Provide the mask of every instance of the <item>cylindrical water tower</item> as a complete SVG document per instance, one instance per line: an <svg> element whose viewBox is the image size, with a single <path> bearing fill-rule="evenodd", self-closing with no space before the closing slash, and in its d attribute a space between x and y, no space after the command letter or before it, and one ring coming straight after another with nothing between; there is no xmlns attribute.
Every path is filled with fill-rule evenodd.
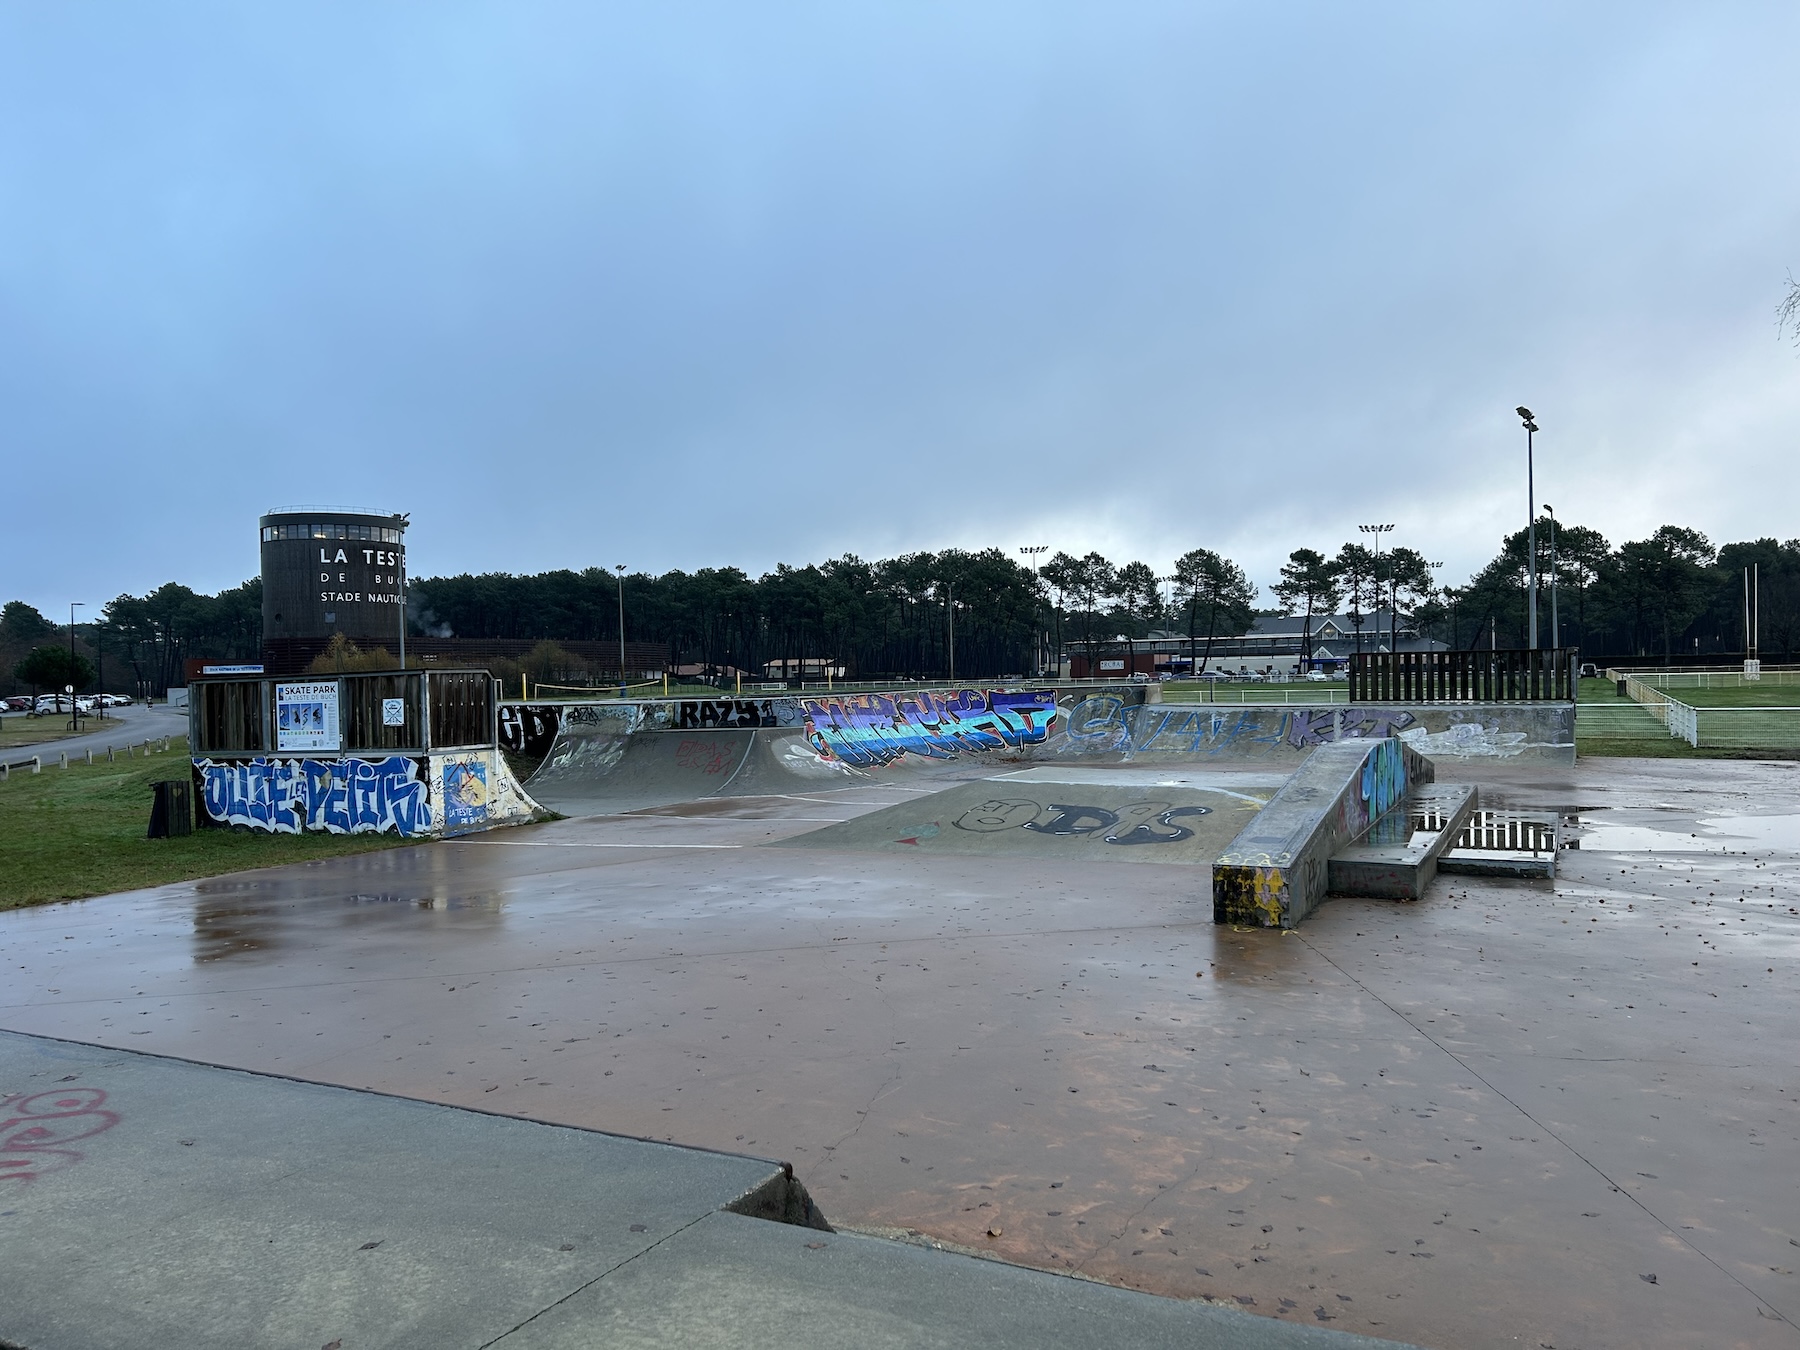
<svg viewBox="0 0 1800 1350"><path fill-rule="evenodd" d="M382 646L397 654L403 644L406 516L351 508L302 506L278 508L260 518L264 657L276 666L303 665L338 633L362 647Z"/></svg>

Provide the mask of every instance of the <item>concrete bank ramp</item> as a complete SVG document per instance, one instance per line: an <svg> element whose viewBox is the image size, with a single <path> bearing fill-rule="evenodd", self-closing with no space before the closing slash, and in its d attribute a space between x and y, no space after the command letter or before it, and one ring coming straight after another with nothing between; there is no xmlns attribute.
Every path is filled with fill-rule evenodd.
<svg viewBox="0 0 1800 1350"><path fill-rule="evenodd" d="M700 1350L897 1350L921 1346L1021 1350L1125 1346L1164 1350L1394 1350L1394 1344L829 1229L784 1164L0 1031L0 1338L29 1350L260 1350L277 1347L407 1350L634 1350L675 1345Z"/></svg>
<svg viewBox="0 0 1800 1350"><path fill-rule="evenodd" d="M1286 776L1196 770L1066 765L1037 767L963 783L923 797L768 845L773 847L1023 856L1085 861L1210 865L1274 794Z"/></svg>
<svg viewBox="0 0 1800 1350"><path fill-rule="evenodd" d="M709 730L640 730L616 733L575 728L560 734L548 757L527 784L537 802L567 816L595 815L669 805L710 797L766 795L845 788L868 782L872 775L818 755L798 728L737 728Z"/></svg>

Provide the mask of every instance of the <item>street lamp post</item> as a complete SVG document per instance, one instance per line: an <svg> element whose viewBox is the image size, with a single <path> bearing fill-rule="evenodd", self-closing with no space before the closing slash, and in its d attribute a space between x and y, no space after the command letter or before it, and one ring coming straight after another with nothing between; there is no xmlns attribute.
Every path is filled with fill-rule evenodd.
<svg viewBox="0 0 1800 1350"><path fill-rule="evenodd" d="M1551 532L1550 547L1550 565L1551 573L1550 582L1552 617L1552 649L1560 648L1560 633L1558 615L1558 599L1559 573L1557 551L1557 532L1554 508L1546 502L1542 508L1550 519Z"/></svg>
<svg viewBox="0 0 1800 1350"><path fill-rule="evenodd" d="M1049 546L1018 546L1018 551L1027 558L1032 569L1034 581L1034 606L1038 588L1041 584L1038 571L1038 558ZM1034 627L1037 631L1034 637L1034 674L1041 674L1044 663L1044 653L1043 634L1034 621Z"/></svg>
<svg viewBox="0 0 1800 1350"><path fill-rule="evenodd" d="M1534 434L1539 429L1529 408L1520 405L1515 410L1528 434L1528 577L1529 647L1535 651L1539 646L1537 607L1537 580L1535 542L1535 520L1536 510L1534 480Z"/></svg>
<svg viewBox="0 0 1800 1350"><path fill-rule="evenodd" d="M625 625L623 602L623 580L626 570L626 564L617 564L614 569L618 575L618 622L620 670L619 674L620 688L619 697L624 700L627 696Z"/></svg>
<svg viewBox="0 0 1800 1350"><path fill-rule="evenodd" d="M1393 523L1383 524L1361 525L1358 527L1363 533L1375 535L1376 554L1378 561L1382 556L1382 546L1383 536L1396 528ZM1390 604L1390 652L1397 647L1397 623L1394 611L1396 602L1391 593Z"/></svg>
<svg viewBox="0 0 1800 1350"><path fill-rule="evenodd" d="M75 646L75 608L85 606L85 602L71 602L70 607L69 643L70 657L69 677L66 682L71 704L71 730L79 731L79 715L75 701L73 677L76 659Z"/></svg>

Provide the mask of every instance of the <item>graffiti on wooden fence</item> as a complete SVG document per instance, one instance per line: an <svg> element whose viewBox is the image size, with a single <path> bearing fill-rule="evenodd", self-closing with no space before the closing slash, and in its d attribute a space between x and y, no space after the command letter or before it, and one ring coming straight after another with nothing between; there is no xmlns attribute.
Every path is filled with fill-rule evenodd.
<svg viewBox="0 0 1800 1350"><path fill-rule="evenodd" d="M327 760L266 758L220 763L203 759L195 761L205 811L212 822L289 833L311 830L339 833L394 832L404 836L429 833L433 818L424 760L391 755L379 760L348 758Z"/></svg>

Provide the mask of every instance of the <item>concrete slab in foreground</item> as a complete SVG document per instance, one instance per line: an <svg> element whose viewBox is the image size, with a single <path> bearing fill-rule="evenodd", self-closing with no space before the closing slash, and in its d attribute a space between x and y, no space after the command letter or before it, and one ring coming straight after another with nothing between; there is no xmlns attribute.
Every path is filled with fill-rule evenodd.
<svg viewBox="0 0 1800 1350"><path fill-rule="evenodd" d="M1192 1350L1347 1350L1395 1343L1272 1321L1207 1304L1173 1301L979 1259L727 1212L799 1206L781 1164L19 1034L0 1034L0 1343L42 1350L365 1347L898 1346L1179 1346Z"/></svg>

